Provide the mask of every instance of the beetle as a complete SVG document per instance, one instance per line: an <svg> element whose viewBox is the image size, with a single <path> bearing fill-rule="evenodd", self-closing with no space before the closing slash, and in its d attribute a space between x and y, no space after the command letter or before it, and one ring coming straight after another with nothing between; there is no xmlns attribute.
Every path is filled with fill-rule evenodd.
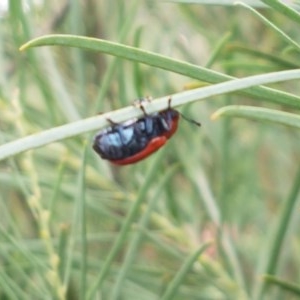
<svg viewBox="0 0 300 300"><path fill-rule="evenodd" d="M112 126L97 133L95 137L94 136L93 148L103 159L107 159L112 163L118 165L125 165L132 164L144 159L162 147L167 141L177 130L180 113L176 110L171 108L171 97L169 100L169 104L168 108L162 111L151 114L147 114L142 103L148 99L143 98L138 101L140 101L140 108L144 111L144 116L140 118L122 123L114 123L113 121L109 120L112 124ZM189 120L199 125L201 125L193 120Z"/></svg>

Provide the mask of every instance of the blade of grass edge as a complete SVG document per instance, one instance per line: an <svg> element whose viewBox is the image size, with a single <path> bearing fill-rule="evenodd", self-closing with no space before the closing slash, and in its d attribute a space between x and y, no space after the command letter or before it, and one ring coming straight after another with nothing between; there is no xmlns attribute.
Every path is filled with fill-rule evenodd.
<svg viewBox="0 0 300 300"><path fill-rule="evenodd" d="M265 264L262 268L261 273L269 275L273 275L276 273L276 269L279 263L279 258L281 249L284 244L284 240L288 233L288 229L292 219L292 216L295 211L295 207L300 189L300 165L296 175L289 195L286 202L284 203L276 225L275 226L271 239L267 246L267 255ZM266 289L267 283L266 281L258 281L257 285L254 288L254 299L258 300L262 299Z"/></svg>
<svg viewBox="0 0 300 300"><path fill-rule="evenodd" d="M123 261L122 267L117 276L114 286L112 295L111 300L115 300L119 299L121 292L122 287L128 271L133 261L137 256L137 251L141 241L144 235L144 231L139 229L140 228L146 228L147 225L152 212L153 211L158 200L160 199L159 196L163 189L163 188L174 173L178 167L178 164L168 169L164 176L159 180L159 184L156 188L156 191L150 200L149 204L147 205L146 210L142 215L138 224L138 228L134 233L134 234L126 250L126 255ZM160 157L165 156L163 152ZM160 158L155 161L156 163Z"/></svg>
<svg viewBox="0 0 300 300"><path fill-rule="evenodd" d="M85 298L87 288L87 258L88 254L87 239L87 230L86 225L87 227L86 212L86 203L85 199L86 189L85 183L86 185L86 171L87 155L89 147L87 141L84 146L82 162L78 179L78 189L77 193L78 195L77 202L80 222L79 222L81 242L81 251L80 274L80 282L79 299L84 300Z"/></svg>
<svg viewBox="0 0 300 300"><path fill-rule="evenodd" d="M202 81L212 83L216 83L229 80L235 78L230 76L198 66L148 51L143 50L133 47L112 42L105 40L98 39L80 36L64 35L46 35L30 41L20 47L20 51L26 50L32 47L47 46L52 46L56 45L81 48L86 50L97 51L122 58L156 67L173 72ZM259 101L263 99L269 102L285 105L300 109L300 97L277 90L261 86L257 86L243 91L243 94L254 97L258 97Z"/></svg>
<svg viewBox="0 0 300 300"><path fill-rule="evenodd" d="M264 24L270 28L276 33L284 40L289 44L294 47L299 51L300 51L300 45L296 42L280 29L272 22L265 17L257 11L251 7L246 4L242 2L237 2L236 4L247 9L261 20Z"/></svg>
<svg viewBox="0 0 300 300"><path fill-rule="evenodd" d="M211 117L212 120L215 120L220 117L224 116L229 117L235 117L251 119L255 120L272 122L300 129L300 116L292 113L279 111L277 110L267 108L247 106L234 105L230 105L222 108L213 113Z"/></svg>
<svg viewBox="0 0 300 300"><path fill-rule="evenodd" d="M281 1L273 0L262 0L260 1L266 4L266 5L271 7L275 10L281 14L285 15L289 19L294 21L298 23L300 23L300 14L290 6L289 6L285 4Z"/></svg>
<svg viewBox="0 0 300 300"><path fill-rule="evenodd" d="M157 172L156 164L154 162L147 171L145 177L143 186L141 187L138 195L135 201L132 205L126 217L122 227L117 238L112 247L97 277L91 285L91 287L88 292L86 299L89 300L93 299L96 293L98 288L100 288L108 273L112 263L115 257L123 245L126 238L130 229L132 222L136 218L140 208L145 198L145 196ZM156 159L160 159L160 155L156 155Z"/></svg>
<svg viewBox="0 0 300 300"><path fill-rule="evenodd" d="M57 127L10 142L0 146L0 160L4 159L30 149L40 147L53 142L61 140L90 131L103 128L104 126L108 126L111 124L106 120L112 119L116 122L122 122L133 118L142 116L143 112L137 107L130 106L116 111L113 113L109 113L89 118L79 121ZM267 83L291 80L296 79L300 77L300 70L292 70L288 71L284 71L252 76L246 78L233 80L217 84L179 93L158 99L144 104L145 110L149 113L160 111L168 107L169 99L172 98L172 105L173 107L213 96L231 92L255 86L261 83Z"/></svg>
<svg viewBox="0 0 300 300"><path fill-rule="evenodd" d="M174 299L174 296L179 288L189 270L190 270L193 264L198 258L211 244L212 243L208 242L200 247L193 253L188 257L172 280L166 288L165 293L162 295L161 300L167 300Z"/></svg>
<svg viewBox="0 0 300 300"><path fill-rule="evenodd" d="M292 293L297 296L300 297L300 286L296 284L291 283L286 281L284 281L276 277L268 275L266 275L262 278L269 284L271 284L277 286L282 289L291 293Z"/></svg>
<svg viewBox="0 0 300 300"><path fill-rule="evenodd" d="M246 292L246 282L243 274L242 267L240 263L236 252L230 236L228 233L229 232L222 227L222 215L220 209L214 196L212 190L204 173L203 170L195 170L191 167L189 167L189 172L186 173L194 184L196 188L201 196L204 206L208 214L212 221L215 225L220 231L220 243L224 249L230 264L234 273L234 280L239 289L239 299L249 299L249 298Z"/></svg>

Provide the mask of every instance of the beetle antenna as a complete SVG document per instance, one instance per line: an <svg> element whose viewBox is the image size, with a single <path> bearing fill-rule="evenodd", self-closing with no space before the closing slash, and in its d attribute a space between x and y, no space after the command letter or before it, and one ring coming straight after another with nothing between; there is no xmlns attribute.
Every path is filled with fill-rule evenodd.
<svg viewBox="0 0 300 300"><path fill-rule="evenodd" d="M201 127L201 123L187 117L181 113L180 114L183 118L184 119L189 122L198 126Z"/></svg>
<svg viewBox="0 0 300 300"><path fill-rule="evenodd" d="M184 119L189 122L194 124L200 127L201 127L201 123L187 117L180 112L179 113L183 118ZM168 109L172 109L171 107L171 103L172 99L173 98L169 97L168 102Z"/></svg>

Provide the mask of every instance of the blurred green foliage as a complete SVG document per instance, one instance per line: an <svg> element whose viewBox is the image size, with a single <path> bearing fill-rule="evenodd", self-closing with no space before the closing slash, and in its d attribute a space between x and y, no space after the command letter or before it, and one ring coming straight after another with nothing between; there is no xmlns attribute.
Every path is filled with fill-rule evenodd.
<svg viewBox="0 0 300 300"><path fill-rule="evenodd" d="M163 149L139 164L118 168L101 159L91 150L92 134L84 135L30 151L0 162L0 206L1 210L0 233L0 299L279 299L298 299L299 265L299 195L300 181L299 130L268 123L229 118L211 121L210 116L216 109L232 104L258 106L257 100L236 94L229 94L179 108L188 116L203 123L200 129L182 120L178 132ZM44 34L59 33L89 36L119 42L172 57L236 77L299 68L299 49L291 44L246 7L175 3L159 1L78 1L29 1L22 5L21 0L11 0L7 10L0 14L0 139L1 145L24 136L104 112L131 105L134 99L148 95L158 97L175 93L199 83L181 75L93 52L64 47L42 47L20 53L18 48L30 39ZM296 11L281 14L275 7L260 8L259 12L296 43L299 36ZM271 85L278 89L299 96L299 82L295 81ZM287 108L273 104L260 104L284 112ZM264 280L264 275L273 275L276 280Z"/></svg>

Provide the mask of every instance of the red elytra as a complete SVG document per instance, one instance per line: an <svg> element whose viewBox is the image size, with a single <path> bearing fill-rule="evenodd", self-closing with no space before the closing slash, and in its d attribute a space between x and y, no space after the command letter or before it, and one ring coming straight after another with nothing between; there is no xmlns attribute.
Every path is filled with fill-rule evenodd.
<svg viewBox="0 0 300 300"><path fill-rule="evenodd" d="M158 150L167 142L167 138L164 136L160 137L156 137L151 140L150 141L146 147L146 148L136 154L123 159L117 160L110 160L110 162L116 165L126 165L135 163L142 160L146 158Z"/></svg>

